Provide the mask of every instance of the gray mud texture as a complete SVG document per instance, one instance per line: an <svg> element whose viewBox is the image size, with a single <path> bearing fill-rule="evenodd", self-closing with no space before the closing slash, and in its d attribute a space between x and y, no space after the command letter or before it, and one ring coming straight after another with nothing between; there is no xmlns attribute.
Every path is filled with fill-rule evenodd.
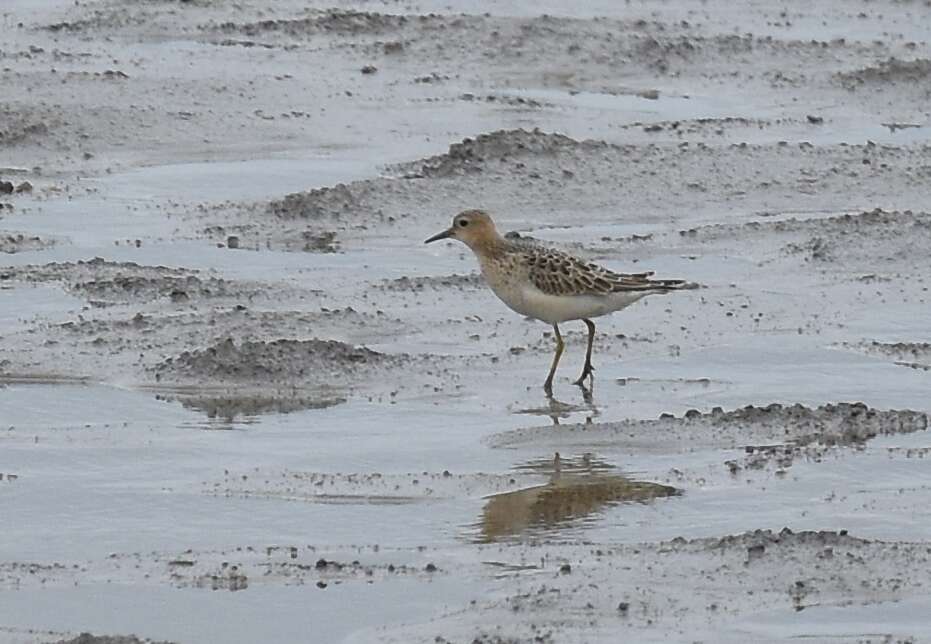
<svg viewBox="0 0 931 644"><path fill-rule="evenodd" d="M653 1L332 3L290 0L3 0L0 25L0 644L139 642L327 642L347 644L611 644L615 642L919 642L931 639L931 443L929 439L931 268L931 4L922 1L724 2ZM469 249L453 240L423 244L471 207L487 209L506 238L562 249L618 272L644 272L701 286L640 301L595 323L593 380L576 387L588 337L581 321L559 324L566 347L550 396L541 387L554 352L554 329L506 309L488 288Z"/></svg>

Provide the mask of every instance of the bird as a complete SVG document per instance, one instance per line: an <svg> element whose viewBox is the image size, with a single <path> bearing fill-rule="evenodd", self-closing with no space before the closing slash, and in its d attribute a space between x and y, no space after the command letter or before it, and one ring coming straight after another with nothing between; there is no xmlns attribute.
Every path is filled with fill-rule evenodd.
<svg viewBox="0 0 931 644"><path fill-rule="evenodd" d="M586 379L594 382L594 368L591 361L595 329L592 319L623 309L646 296L697 287L697 284L678 279L651 280L653 272L627 274L615 272L557 249L543 246L522 238L512 239L500 235L491 216L484 209L469 209L456 214L449 228L425 240L425 245L444 239L458 240L470 248L477 257L483 278L498 298L512 310L522 315L551 324L555 335L555 352L543 390L551 397L554 376L564 349L564 344L558 323L582 319L588 330L587 351L582 373L574 384L584 388Z"/></svg>

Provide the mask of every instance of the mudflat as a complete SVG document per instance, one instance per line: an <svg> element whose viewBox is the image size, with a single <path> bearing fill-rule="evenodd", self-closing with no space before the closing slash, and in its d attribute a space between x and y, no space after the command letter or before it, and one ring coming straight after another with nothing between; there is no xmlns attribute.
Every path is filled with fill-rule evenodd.
<svg viewBox="0 0 931 644"><path fill-rule="evenodd" d="M342 3L203 0L5 1L0 15L0 642L92 644L149 642L417 642L478 644L633 642L918 642L931 637L931 472L929 456L931 229L931 6L921 2L668 3L435 1ZM554 343L548 326L513 315L483 284L471 253L459 244L422 244L465 208L486 208L502 229L624 271L697 281L702 288L647 299L598 323L593 390L571 386L584 354L585 326L564 324L567 349L551 399L541 389Z"/></svg>

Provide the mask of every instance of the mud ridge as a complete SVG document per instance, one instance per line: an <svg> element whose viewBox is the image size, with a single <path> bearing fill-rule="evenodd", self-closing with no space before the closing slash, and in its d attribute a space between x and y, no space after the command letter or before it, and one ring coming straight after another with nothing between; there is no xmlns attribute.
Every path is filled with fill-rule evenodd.
<svg viewBox="0 0 931 644"><path fill-rule="evenodd" d="M903 342L887 343L875 341L856 343L844 343L840 346L868 354L892 359L898 365L921 369L931 369L931 343L923 342Z"/></svg>
<svg viewBox="0 0 931 644"><path fill-rule="evenodd" d="M640 420L521 429L497 435L489 441L492 447L507 447L539 442L544 444L646 447L652 445L673 451L688 450L694 447L714 445L729 448L776 444L839 446L858 445L878 435L918 432L928 429L928 417L925 413L907 410L875 410L861 403L838 403L812 408L799 404L790 405L772 404L764 407L750 406L726 412L718 407L708 413L692 409L680 418L667 413L654 420Z"/></svg>
<svg viewBox="0 0 931 644"><path fill-rule="evenodd" d="M342 382L358 379L364 372L379 368L398 366L410 361L410 357L405 355L388 355L333 340L300 340L282 339L271 341L246 341L237 345L230 337L210 347L184 352L157 365L153 370L157 379L163 382L206 380L213 383L261 383L272 382L305 383L310 381L329 382Z"/></svg>
<svg viewBox="0 0 931 644"><path fill-rule="evenodd" d="M767 250L770 254L769 260L784 257L795 257L813 265L842 265L849 270L834 274L852 277L849 268L881 265L906 274L916 274L926 255L919 250L931 242L931 213L905 211L888 211L877 208L859 213L805 219L791 218L775 221L756 221L740 224L719 224L679 231L680 238L705 242L768 237ZM781 246L774 244L772 239L777 234L784 240ZM770 252L778 247L779 253L774 255Z"/></svg>
<svg viewBox="0 0 931 644"><path fill-rule="evenodd" d="M141 265L134 262L115 262L98 257L91 260L0 268L0 281L18 281L28 283L62 282L67 290L100 306L129 303L150 302L164 297L175 303L182 303L197 299L224 298L249 298L264 291L255 284L246 284L208 276L201 276L199 271L191 269Z"/></svg>
<svg viewBox="0 0 931 644"><path fill-rule="evenodd" d="M836 73L836 78L846 89L855 90L861 88L873 88L895 83L912 85L916 88L927 87L931 76L931 60L925 59L903 60L892 57L874 66L869 66L853 71ZM926 89L926 95L931 91Z"/></svg>
<svg viewBox="0 0 931 644"><path fill-rule="evenodd" d="M350 10L326 9L317 15L295 19L274 19L242 24L231 22L225 22L214 26L206 25L204 29L218 31L222 33L239 33L251 37L272 33L278 33L293 37L300 37L324 34L336 34L342 36L377 35L401 29L410 24L424 25L434 23L447 22L453 19L433 14L402 15Z"/></svg>

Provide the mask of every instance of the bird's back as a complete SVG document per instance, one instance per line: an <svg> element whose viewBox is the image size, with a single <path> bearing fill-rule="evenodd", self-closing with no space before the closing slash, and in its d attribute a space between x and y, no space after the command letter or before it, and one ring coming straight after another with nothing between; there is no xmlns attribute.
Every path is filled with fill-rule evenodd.
<svg viewBox="0 0 931 644"><path fill-rule="evenodd" d="M666 292L689 286L683 280L651 280L652 273L623 274L614 272L561 251L521 240L508 240L496 252L480 258L483 274L495 294L512 309L521 314L552 323L599 316L619 310L647 295Z"/></svg>

